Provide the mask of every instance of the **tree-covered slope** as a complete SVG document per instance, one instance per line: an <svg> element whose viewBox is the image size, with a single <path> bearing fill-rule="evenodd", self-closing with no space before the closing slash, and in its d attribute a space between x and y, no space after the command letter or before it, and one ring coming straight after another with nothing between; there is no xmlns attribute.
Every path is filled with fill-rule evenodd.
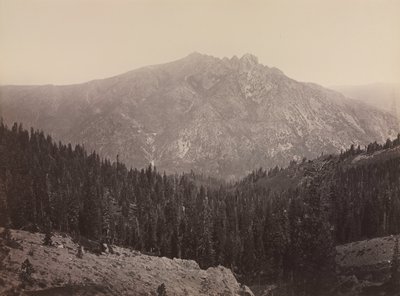
<svg viewBox="0 0 400 296"><path fill-rule="evenodd" d="M293 162L285 169L276 168L269 171L258 170L236 183L217 185L216 181L202 177L196 181L196 175L161 175L153 166L143 170L128 169L121 163L102 159L95 153L88 154L83 147L53 143L51 138L38 131L29 132L16 124L10 129L0 124L0 221L3 226L9 223L15 228L41 230L48 228L105 242L130 247L156 255L197 260L202 268L221 264L232 269L246 280L284 281L289 282L298 295L322 295L334 281L335 244L394 233L398 233L400 172L399 139L388 141L384 145L370 144L365 150L353 147L339 155L325 155L310 161Z"/></svg>

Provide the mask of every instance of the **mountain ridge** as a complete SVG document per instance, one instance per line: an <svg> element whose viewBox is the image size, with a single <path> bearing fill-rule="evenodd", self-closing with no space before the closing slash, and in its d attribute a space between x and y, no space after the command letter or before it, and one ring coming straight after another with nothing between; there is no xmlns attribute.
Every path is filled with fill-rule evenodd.
<svg viewBox="0 0 400 296"><path fill-rule="evenodd" d="M363 85L343 85L331 86L331 88L342 93L348 97L352 99L362 101L370 105L375 107L392 113L393 114L399 113L398 108L400 97L400 84L392 83L381 83L377 82Z"/></svg>

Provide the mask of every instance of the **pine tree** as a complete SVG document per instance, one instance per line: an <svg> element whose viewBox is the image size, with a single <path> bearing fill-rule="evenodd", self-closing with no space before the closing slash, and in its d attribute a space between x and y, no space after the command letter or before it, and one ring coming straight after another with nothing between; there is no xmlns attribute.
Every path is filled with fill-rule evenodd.
<svg viewBox="0 0 400 296"><path fill-rule="evenodd" d="M158 286L157 291L157 295L160 296L167 296L165 284L163 282L162 284Z"/></svg>
<svg viewBox="0 0 400 296"><path fill-rule="evenodd" d="M212 211L210 206L208 197L206 196L205 189L201 186L198 197L198 203L201 204L200 211L200 219L199 223L198 228L199 241L197 250L198 252L198 260L201 267L208 267L213 266L214 262L214 251L212 237L213 231L212 226Z"/></svg>
<svg viewBox="0 0 400 296"><path fill-rule="evenodd" d="M2 233L1 232L1 237L6 241L10 241L12 238L11 232L9 226L7 225L4 229Z"/></svg>
<svg viewBox="0 0 400 296"><path fill-rule="evenodd" d="M321 190L317 187L318 182L316 182L318 175L313 178L309 178L303 191L299 192L300 198L304 201L303 208L298 213L297 222L293 231L295 234L293 240L294 254L291 256L296 257L295 269L296 295L321 295L327 292L327 289L332 286L335 278L335 250L329 223L322 206Z"/></svg>
<svg viewBox="0 0 400 296"><path fill-rule="evenodd" d="M400 263L399 259L400 254L399 247L399 238L397 235L394 242L393 253L393 257L391 263L391 275L389 283L390 283L390 287L392 291L400 291Z"/></svg>
<svg viewBox="0 0 400 296"><path fill-rule="evenodd" d="M49 220L46 224L45 229L45 235L43 241L43 245L46 246L53 246L52 237L51 224Z"/></svg>
<svg viewBox="0 0 400 296"><path fill-rule="evenodd" d="M78 247L76 257L80 259L84 258L83 257L83 248L79 243Z"/></svg>
<svg viewBox="0 0 400 296"><path fill-rule="evenodd" d="M20 279L25 283L32 283L32 275L35 271L32 264L30 263L29 259L27 259L21 264Z"/></svg>

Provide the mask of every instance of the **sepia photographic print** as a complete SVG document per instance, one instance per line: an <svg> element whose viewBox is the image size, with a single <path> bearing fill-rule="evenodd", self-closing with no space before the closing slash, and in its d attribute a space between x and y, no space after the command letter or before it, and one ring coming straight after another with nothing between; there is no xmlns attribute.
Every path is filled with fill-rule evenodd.
<svg viewBox="0 0 400 296"><path fill-rule="evenodd" d="M9 296L94 296L400 296L400 0L0 0L0 295Z"/></svg>

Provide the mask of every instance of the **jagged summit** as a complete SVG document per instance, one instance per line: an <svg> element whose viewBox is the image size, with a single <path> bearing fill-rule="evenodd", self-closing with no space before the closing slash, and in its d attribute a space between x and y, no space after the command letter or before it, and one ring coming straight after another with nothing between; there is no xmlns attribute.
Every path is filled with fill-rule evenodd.
<svg viewBox="0 0 400 296"><path fill-rule="evenodd" d="M244 54L240 59L243 63L246 63L252 66L257 65L258 63L258 59L255 55L248 53Z"/></svg>
<svg viewBox="0 0 400 296"><path fill-rule="evenodd" d="M207 57L208 55L200 53L196 51L194 51L187 55L187 58L196 58L203 57Z"/></svg>
<svg viewBox="0 0 400 296"><path fill-rule="evenodd" d="M189 59L208 59L206 58L212 59L216 61L221 61L225 62L232 63L235 65L242 65L242 66L247 68L247 67L251 68L259 64L258 58L254 55L250 53L247 53L243 55L239 58L235 55L230 58L226 57L220 58L218 58L214 56L200 53L195 51L195 52L190 53L187 57Z"/></svg>
<svg viewBox="0 0 400 296"><path fill-rule="evenodd" d="M4 121L10 125L15 121L23 122L26 127L39 128L65 142L82 143L89 150L96 150L104 157L114 159L119 154L120 160L135 167L143 167L153 162L157 168L168 172L195 171L226 178L242 176L251 169L288 164L291 159L313 158L323 153L338 152L352 144L361 145L376 141L385 141L387 137L397 134L396 120L392 115L347 99L341 94L310 83L302 83L289 78L279 70L262 65L254 55L246 54L241 57L219 58L195 52L184 58L170 63L141 68L109 79L104 79L67 87L47 86L34 87L10 86L0 87Z"/></svg>

